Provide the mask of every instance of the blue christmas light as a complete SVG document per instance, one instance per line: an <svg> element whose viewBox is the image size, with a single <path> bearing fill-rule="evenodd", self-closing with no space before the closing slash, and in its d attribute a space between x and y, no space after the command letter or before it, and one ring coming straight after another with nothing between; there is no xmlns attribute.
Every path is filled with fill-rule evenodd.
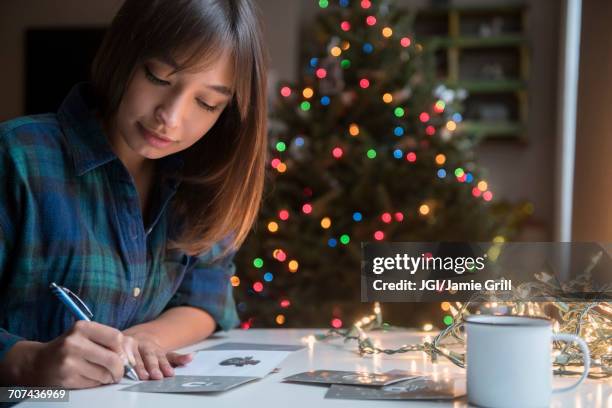
<svg viewBox="0 0 612 408"><path fill-rule="evenodd" d="M337 246L337 240L334 238L330 238L328 241L328 246L333 248Z"/></svg>
<svg viewBox="0 0 612 408"><path fill-rule="evenodd" d="M361 221L362 219L362 214L359 212L354 212L353 215L353 220L357 222Z"/></svg>
<svg viewBox="0 0 612 408"><path fill-rule="evenodd" d="M452 115L453 122L454 121L458 123L462 121L462 119L463 119L461 114L457 112Z"/></svg>
<svg viewBox="0 0 612 408"><path fill-rule="evenodd" d="M349 0L340 0L339 3L340 6L343 7L348 7L349 5Z"/></svg>
<svg viewBox="0 0 612 408"><path fill-rule="evenodd" d="M473 173L467 173L466 178L466 183L471 183L474 179L473 175L471 174Z"/></svg>
<svg viewBox="0 0 612 408"><path fill-rule="evenodd" d="M364 53L369 54L373 52L374 48L372 44L370 43L365 43L362 48Z"/></svg>
<svg viewBox="0 0 612 408"><path fill-rule="evenodd" d="M394 128L394 134L399 137L404 135L404 128L400 126L398 126Z"/></svg>
<svg viewBox="0 0 612 408"><path fill-rule="evenodd" d="M321 97L321 104L325 106L329 105L330 103L330 98L328 96L325 96Z"/></svg>
<svg viewBox="0 0 612 408"><path fill-rule="evenodd" d="M294 141L296 146L300 147L304 145L304 138L300 136L298 136Z"/></svg>
<svg viewBox="0 0 612 408"><path fill-rule="evenodd" d="M395 151L394 149L393 156L397 159L401 159L403 157L403 153L400 149L396 149Z"/></svg>
<svg viewBox="0 0 612 408"><path fill-rule="evenodd" d="M313 57L313 58L310 59L310 65L313 69L314 68L318 65L318 58Z"/></svg>
<svg viewBox="0 0 612 408"><path fill-rule="evenodd" d="M271 282L273 279L273 274L270 272L266 272L263 277L263 279L267 282Z"/></svg>
<svg viewBox="0 0 612 408"><path fill-rule="evenodd" d="M442 179L445 178L447 174L445 169L442 168L437 171L437 176Z"/></svg>

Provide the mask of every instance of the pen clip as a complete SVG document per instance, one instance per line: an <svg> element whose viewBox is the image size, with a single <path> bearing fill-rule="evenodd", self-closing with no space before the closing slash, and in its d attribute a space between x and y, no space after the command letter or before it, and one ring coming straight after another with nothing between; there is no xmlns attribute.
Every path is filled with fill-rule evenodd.
<svg viewBox="0 0 612 408"><path fill-rule="evenodd" d="M61 286L58 287L62 289L62 290L66 292L71 298L77 302L78 306L80 306L81 310L91 319L93 319L93 314L86 304L74 293L69 289L65 287Z"/></svg>

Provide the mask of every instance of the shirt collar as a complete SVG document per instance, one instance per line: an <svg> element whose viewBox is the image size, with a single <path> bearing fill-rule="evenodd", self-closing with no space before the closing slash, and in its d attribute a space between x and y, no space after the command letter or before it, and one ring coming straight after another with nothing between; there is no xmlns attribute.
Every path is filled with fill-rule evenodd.
<svg viewBox="0 0 612 408"><path fill-rule="evenodd" d="M58 119L66 137L77 175L80 176L100 166L110 162L118 158L112 150L107 138L95 113L95 105L91 83L81 82L74 86L62 103L58 111ZM180 170L183 165L182 155L178 153L159 159L160 167L166 175Z"/></svg>

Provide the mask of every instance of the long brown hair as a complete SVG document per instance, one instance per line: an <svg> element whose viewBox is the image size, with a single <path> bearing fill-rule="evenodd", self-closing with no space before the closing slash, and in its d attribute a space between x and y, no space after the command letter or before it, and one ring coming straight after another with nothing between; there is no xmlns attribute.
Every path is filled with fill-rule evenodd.
<svg viewBox="0 0 612 408"><path fill-rule="evenodd" d="M107 121L115 114L134 69L146 59L151 57L189 55L180 64L179 70L193 68L195 63L216 58L223 51L229 51L233 57L235 77L233 98L205 137L183 152L184 166L180 175L181 183L171 206L171 222L181 225L180 233L170 239L169 248L181 249L192 256L209 250L217 241L226 243L220 256L236 249L243 243L257 216L262 196L267 145L267 71L268 57L264 47L259 13L251 0L126 0L114 19L92 64L91 79L102 117Z"/></svg>

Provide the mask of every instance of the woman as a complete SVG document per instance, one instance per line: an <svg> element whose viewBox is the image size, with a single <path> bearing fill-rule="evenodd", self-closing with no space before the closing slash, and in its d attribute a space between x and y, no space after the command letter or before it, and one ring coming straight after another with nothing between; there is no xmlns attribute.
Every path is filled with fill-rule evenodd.
<svg viewBox="0 0 612 408"><path fill-rule="evenodd" d="M238 323L229 280L234 272L232 256L245 239L258 212L263 186L266 145L266 59L259 20L251 0L127 0L116 15L93 63L90 83L77 84L56 113L23 117L0 124L0 346L0 383L81 388L120 381L126 359L134 366L140 379L158 379L173 375L173 366L189 363L191 357L169 351L202 340L218 328L228 330ZM68 288L90 306L96 322L76 321L48 289L51 281Z"/></svg>

